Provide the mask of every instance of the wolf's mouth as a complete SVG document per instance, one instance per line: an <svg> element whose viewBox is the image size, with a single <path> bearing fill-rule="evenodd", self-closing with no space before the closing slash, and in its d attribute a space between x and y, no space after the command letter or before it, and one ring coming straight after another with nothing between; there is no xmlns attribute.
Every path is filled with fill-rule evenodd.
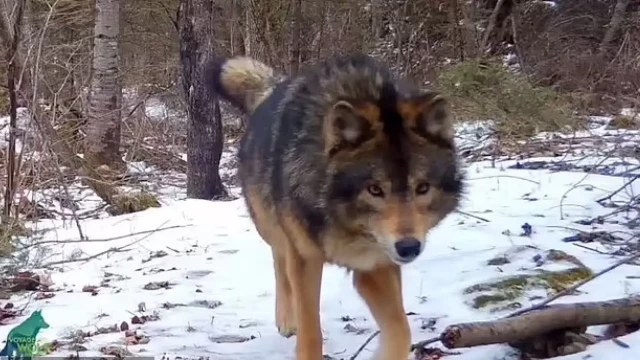
<svg viewBox="0 0 640 360"><path fill-rule="evenodd" d="M412 263L419 256L415 256L410 258L405 258L397 257L399 256L393 254L389 254L390 257L393 262L398 265L404 265Z"/></svg>

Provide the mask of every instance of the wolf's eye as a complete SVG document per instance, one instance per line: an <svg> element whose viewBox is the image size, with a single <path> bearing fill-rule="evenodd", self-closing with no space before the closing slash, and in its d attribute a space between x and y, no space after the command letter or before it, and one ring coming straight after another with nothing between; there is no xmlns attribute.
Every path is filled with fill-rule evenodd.
<svg viewBox="0 0 640 360"><path fill-rule="evenodd" d="M425 194L429 191L430 187L430 184L425 182L421 183L419 183L416 188L416 194L420 195L424 195Z"/></svg>
<svg viewBox="0 0 640 360"><path fill-rule="evenodd" d="M382 197L384 194L382 189L377 185L370 185L367 187L367 191L373 196L378 197Z"/></svg>

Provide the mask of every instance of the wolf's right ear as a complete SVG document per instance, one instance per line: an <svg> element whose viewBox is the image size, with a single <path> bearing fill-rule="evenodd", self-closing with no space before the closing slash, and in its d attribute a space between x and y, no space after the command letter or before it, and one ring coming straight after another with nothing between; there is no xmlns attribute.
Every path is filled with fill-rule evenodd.
<svg viewBox="0 0 640 360"><path fill-rule="evenodd" d="M404 119L406 126L421 138L448 144L452 143L454 136L453 124L447 99L438 92L429 91L412 98L401 100L398 105L399 110Z"/></svg>
<svg viewBox="0 0 640 360"><path fill-rule="evenodd" d="M342 100L334 104L326 116L324 123L325 153L330 156L342 150L349 149L354 149L358 147L368 140L374 137L374 131L380 115L379 108L373 104L364 102L362 103L353 103Z"/></svg>

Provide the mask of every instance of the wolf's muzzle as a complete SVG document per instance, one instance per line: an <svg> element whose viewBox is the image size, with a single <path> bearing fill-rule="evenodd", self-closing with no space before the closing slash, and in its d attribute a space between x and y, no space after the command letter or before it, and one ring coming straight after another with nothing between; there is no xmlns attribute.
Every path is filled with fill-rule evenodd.
<svg viewBox="0 0 640 360"><path fill-rule="evenodd" d="M399 239L395 244L395 248L396 252L402 261L407 262L414 260L420 253L421 249L421 245L420 241L416 239L411 237Z"/></svg>

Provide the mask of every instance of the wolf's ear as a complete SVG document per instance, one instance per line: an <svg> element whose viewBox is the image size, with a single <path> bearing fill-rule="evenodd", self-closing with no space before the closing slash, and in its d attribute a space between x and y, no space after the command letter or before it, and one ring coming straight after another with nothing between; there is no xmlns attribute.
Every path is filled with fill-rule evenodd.
<svg viewBox="0 0 640 360"><path fill-rule="evenodd" d="M329 111L325 118L324 124L325 150L325 154L332 155L341 150L358 148L360 145L374 137L374 131L379 118L380 112L378 107L370 103L354 103L342 100L335 103Z"/></svg>
<svg viewBox="0 0 640 360"><path fill-rule="evenodd" d="M448 102L444 96L437 92L429 91L412 98L401 100L398 107L408 128L423 139L441 141L443 140L448 143L452 143L454 136L454 131Z"/></svg>

